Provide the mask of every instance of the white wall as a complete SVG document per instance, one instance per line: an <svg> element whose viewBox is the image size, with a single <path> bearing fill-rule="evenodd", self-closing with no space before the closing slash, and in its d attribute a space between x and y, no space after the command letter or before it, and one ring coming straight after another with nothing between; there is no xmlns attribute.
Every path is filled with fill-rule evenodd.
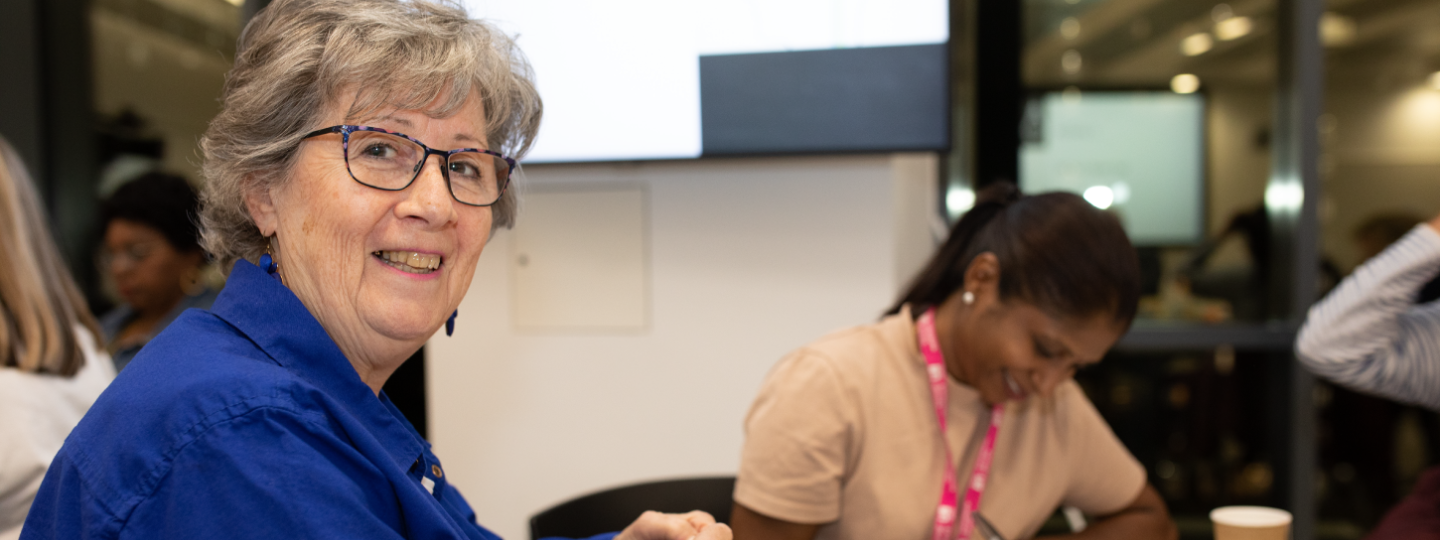
<svg viewBox="0 0 1440 540"><path fill-rule="evenodd" d="M522 333L512 323L509 234L501 233L488 246L457 321L454 338L438 335L426 346L431 438L452 482L464 492L484 524L510 540L528 539L527 518L548 506L594 490L657 478L735 473L740 453L743 416L765 373L783 354L832 330L875 320L934 245L928 216L934 212L938 159L932 154L716 160L527 167L525 180L533 187L604 183L643 186L649 201L650 324L645 331Z"/></svg>

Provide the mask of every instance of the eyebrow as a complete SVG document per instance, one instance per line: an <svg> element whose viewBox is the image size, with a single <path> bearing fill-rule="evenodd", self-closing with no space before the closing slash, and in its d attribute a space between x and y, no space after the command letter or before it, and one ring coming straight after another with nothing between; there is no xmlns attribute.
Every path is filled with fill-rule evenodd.
<svg viewBox="0 0 1440 540"><path fill-rule="evenodd" d="M413 129L416 125L407 119L390 116L381 116L367 121L376 123L383 122L392 122L400 125L408 129ZM467 133L462 132L455 135L452 139L456 142L468 142L483 148L487 148L488 144L476 137Z"/></svg>
<svg viewBox="0 0 1440 540"><path fill-rule="evenodd" d="M454 140L457 142L469 142L481 147L487 146L484 142L473 136L465 133L460 133L455 135Z"/></svg>
<svg viewBox="0 0 1440 540"><path fill-rule="evenodd" d="M378 123L381 122L393 122L401 125L407 128L414 128L414 124L410 121L408 119L390 116L382 116L380 117L372 118L365 121Z"/></svg>

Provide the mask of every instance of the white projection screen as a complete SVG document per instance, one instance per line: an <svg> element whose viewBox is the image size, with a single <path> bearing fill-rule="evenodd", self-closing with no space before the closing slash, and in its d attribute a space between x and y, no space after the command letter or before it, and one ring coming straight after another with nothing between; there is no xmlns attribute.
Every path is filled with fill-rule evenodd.
<svg viewBox="0 0 1440 540"><path fill-rule="evenodd" d="M1020 159L1020 186L1024 192L1067 191L1084 194L1098 206L1107 206L1121 217L1134 244L1146 246L1185 245L1201 241L1204 211L1204 97L1199 94L1180 94L1162 91L1087 91L1078 93L1049 92L1029 101L1027 105Z"/></svg>
<svg viewBox="0 0 1440 540"><path fill-rule="evenodd" d="M603 2L584 0L464 0L471 17L491 21L516 40L531 62L546 109L541 132L526 162L549 162L694 158L703 154L699 61L701 56L943 44L948 40L948 8L946 0L614 0Z"/></svg>

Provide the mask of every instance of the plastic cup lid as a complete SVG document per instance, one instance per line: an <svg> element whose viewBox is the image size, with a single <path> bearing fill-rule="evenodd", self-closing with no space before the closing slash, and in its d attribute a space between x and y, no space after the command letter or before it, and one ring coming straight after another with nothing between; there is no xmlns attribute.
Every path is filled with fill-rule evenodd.
<svg viewBox="0 0 1440 540"><path fill-rule="evenodd" d="M1287 511L1274 508L1255 506L1228 506L1214 509L1210 514L1210 518L1214 522L1228 525L1246 527L1271 527L1290 524L1292 520L1291 514Z"/></svg>

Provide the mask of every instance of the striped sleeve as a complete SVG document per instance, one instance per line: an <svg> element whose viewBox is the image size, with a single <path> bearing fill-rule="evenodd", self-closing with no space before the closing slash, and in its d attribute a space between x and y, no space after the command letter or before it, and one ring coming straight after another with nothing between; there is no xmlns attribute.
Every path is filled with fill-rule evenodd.
<svg viewBox="0 0 1440 540"><path fill-rule="evenodd" d="M1318 375L1345 386L1397 400L1440 410L1440 303L1414 304L1420 289L1440 272L1440 233L1423 223L1382 253L1364 264L1310 310L1297 340L1297 353L1302 363Z"/></svg>

